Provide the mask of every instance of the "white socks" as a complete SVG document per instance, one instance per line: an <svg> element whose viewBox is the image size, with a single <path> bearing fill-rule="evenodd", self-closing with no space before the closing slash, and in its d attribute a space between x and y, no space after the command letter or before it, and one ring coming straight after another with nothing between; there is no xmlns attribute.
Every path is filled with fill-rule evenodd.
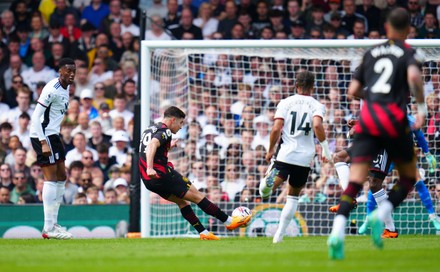
<svg viewBox="0 0 440 272"><path fill-rule="evenodd" d="M374 197L378 206L378 208L381 208L386 202L390 203L391 202L387 201L388 197L384 189L380 189L380 190L373 194ZM385 224L385 228L389 230L390 231L395 231L395 227L391 212L392 208L392 205L389 213L387 214L384 213L385 218L384 216L383 220L382 217L379 216L384 222Z"/></svg>
<svg viewBox="0 0 440 272"><path fill-rule="evenodd" d="M65 190L65 185L66 181L59 181L57 182L56 183L57 188L56 195L56 202L54 207L53 216L53 224L57 224L57 220L58 216L59 208L63 199L64 194Z"/></svg>
<svg viewBox="0 0 440 272"><path fill-rule="evenodd" d="M344 192L347 187L348 187L350 172L350 170L348 164L344 162L338 162L334 164L336 172L337 172L339 179L339 183Z"/></svg>
<svg viewBox="0 0 440 272"><path fill-rule="evenodd" d="M299 197L295 196L290 196L289 194L286 198L286 203L282 210L280 218L279 227L278 225L277 233L284 235L287 227L291 221L296 211L297 210Z"/></svg>
<svg viewBox="0 0 440 272"><path fill-rule="evenodd" d="M340 214L337 214L334 219L333 226L331 234L332 235L338 236L340 239L344 240L345 236L345 229L347 221L347 219L344 215Z"/></svg>
<svg viewBox="0 0 440 272"><path fill-rule="evenodd" d="M57 200L57 182L53 181L45 181L43 186L42 199L43 197L44 219L44 231L48 231L52 229L54 225L54 213Z"/></svg>
<svg viewBox="0 0 440 272"><path fill-rule="evenodd" d="M386 200L383 200L379 206L379 202L378 204L378 209L377 214L378 218L384 222L385 223L385 227L391 231L395 231L395 227L391 215L393 208L393 206L390 201ZM386 225L390 223L389 220L391 217L391 224L393 225Z"/></svg>

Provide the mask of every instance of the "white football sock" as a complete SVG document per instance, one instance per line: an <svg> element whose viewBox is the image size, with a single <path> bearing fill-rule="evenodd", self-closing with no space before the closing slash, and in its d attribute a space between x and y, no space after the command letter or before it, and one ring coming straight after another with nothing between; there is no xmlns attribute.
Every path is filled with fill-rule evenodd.
<svg viewBox="0 0 440 272"><path fill-rule="evenodd" d="M334 219L333 226L332 230L331 235L335 235L342 239L346 238L345 237L345 229L347 221L347 219L344 215L340 214L337 214Z"/></svg>
<svg viewBox="0 0 440 272"><path fill-rule="evenodd" d="M44 219L44 230L47 231L51 230L53 228L54 224L53 220L54 216L53 216L56 203L57 193L57 185L55 181L45 181L43 186L42 199L43 197Z"/></svg>
<svg viewBox="0 0 440 272"><path fill-rule="evenodd" d="M228 218L224 223L225 226L229 226L232 222L232 217L230 216L228 216Z"/></svg>
<svg viewBox="0 0 440 272"><path fill-rule="evenodd" d="M53 223L56 224L57 224L57 222L58 214L61 203L62 202L65 190L65 185L66 181L59 181L55 184L57 185L56 202L54 207L53 216Z"/></svg>
<svg viewBox="0 0 440 272"><path fill-rule="evenodd" d="M382 200L380 207L378 204L378 209L377 214L378 218L384 222L386 221L388 217L390 217L393 210L393 206L391 202L387 200Z"/></svg>
<svg viewBox="0 0 440 272"><path fill-rule="evenodd" d="M350 171L348 164L344 162L338 162L334 164L336 172L337 172L339 179L339 183L342 189L345 190L348 186L349 181Z"/></svg>
<svg viewBox="0 0 440 272"><path fill-rule="evenodd" d="M384 189L381 189L375 193L373 193L373 197L374 197L379 208L380 207L381 207L386 200L388 199L388 195L386 193ZM391 212L384 218L385 228L388 229L390 231L395 231L395 227L393 217L392 219L392 214Z"/></svg>
<svg viewBox="0 0 440 272"><path fill-rule="evenodd" d="M299 197L295 196L290 196L289 194L286 198L286 203L283 208L281 213L279 225L277 231L278 234L284 235L287 227L290 223L296 211L297 210Z"/></svg>

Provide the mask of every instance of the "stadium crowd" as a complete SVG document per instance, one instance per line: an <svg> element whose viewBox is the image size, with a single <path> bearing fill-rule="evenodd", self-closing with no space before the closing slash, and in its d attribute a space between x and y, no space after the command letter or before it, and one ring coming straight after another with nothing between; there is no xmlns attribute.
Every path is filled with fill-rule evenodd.
<svg viewBox="0 0 440 272"><path fill-rule="evenodd" d="M196 39L375 39L384 37L384 20L392 7L401 6L410 10L412 26L409 38L440 38L439 22L440 8L435 1L374 0L312 0L234 1L211 0L207 1L147 0L50 0L46 1L14 0L8 9L1 11L0 52L0 204L41 203L43 178L29 140L29 123L36 101L46 83L57 76L57 63L63 57L72 57L77 65L75 84L70 86L70 105L62 124L61 133L67 153L65 164L69 172L63 203L68 204L106 204L129 203L129 184L131 180L131 161L134 107L137 95L141 9L148 8L146 40ZM252 204L263 201L258 197L258 184L269 166L263 159L269 143L269 134L277 102L293 93L295 72L299 69L310 69L316 76L316 96L327 108L325 127L332 151L337 152L349 146L347 121L358 116L360 101L351 100L345 95L353 67L350 61L332 61L291 59L284 56L271 58L234 56L223 54L200 55L194 54L189 57L188 85L186 89L190 91L186 127L177 135L181 140L181 147L169 155L179 172L186 176L215 203L236 202ZM319 163L320 147L317 143L317 156L307 185L299 202L332 203L337 201L341 193L333 165ZM440 162L440 114L439 110L440 88L439 63L432 61L424 65L426 100L429 112L425 133L429 142L431 151ZM432 197L440 208L440 185L438 170L433 173L425 173ZM152 78L152 88L159 93L167 92L161 88L165 78ZM285 191L282 187L269 201L284 204ZM394 173L384 181L388 189L393 184L398 174ZM421 153L418 160L423 169L428 168ZM167 203L151 194L151 203ZM161 108L172 103L163 98L160 102ZM365 201L367 186L358 200ZM159 105L152 105L153 112L160 113ZM173 64L162 62L163 67Z"/></svg>

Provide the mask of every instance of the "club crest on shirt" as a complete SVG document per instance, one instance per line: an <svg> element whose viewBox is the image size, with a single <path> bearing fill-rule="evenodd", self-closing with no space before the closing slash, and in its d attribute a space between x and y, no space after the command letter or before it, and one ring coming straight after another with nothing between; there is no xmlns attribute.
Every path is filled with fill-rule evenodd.
<svg viewBox="0 0 440 272"><path fill-rule="evenodd" d="M166 131L167 136L170 137L171 137L172 134L170 130L168 128Z"/></svg>

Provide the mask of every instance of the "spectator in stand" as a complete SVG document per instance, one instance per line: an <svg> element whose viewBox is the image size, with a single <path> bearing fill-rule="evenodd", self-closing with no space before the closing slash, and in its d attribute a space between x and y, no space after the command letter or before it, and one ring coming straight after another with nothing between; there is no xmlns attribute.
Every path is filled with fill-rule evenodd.
<svg viewBox="0 0 440 272"><path fill-rule="evenodd" d="M75 91L75 95L79 97L84 89L91 89L94 87L93 86L90 82L88 76L88 70L86 66L77 66L76 76L75 79L76 87Z"/></svg>
<svg viewBox="0 0 440 272"><path fill-rule="evenodd" d="M353 34L348 36L347 39L367 39L369 38L365 36L366 30L366 28L364 20L358 19L357 18L354 22L353 29Z"/></svg>
<svg viewBox="0 0 440 272"><path fill-rule="evenodd" d="M11 88L15 90L20 86L23 84L23 79L20 74L24 71L28 69L28 67L24 64L23 63L19 55L17 54L11 54L9 58L9 66L5 71L3 76L5 88L8 92L12 91ZM15 93L10 92L5 95L4 96L5 102L9 102L14 101L12 104L9 104L10 108L16 106L15 97ZM15 76L19 76L21 85L13 84L14 77L17 77Z"/></svg>
<svg viewBox="0 0 440 272"><path fill-rule="evenodd" d="M95 34L96 29L91 23L87 22L86 23L80 25L81 32L81 36L78 40L71 44L70 49L70 55L75 56L79 56L77 55L84 57L85 54L86 58L88 53L94 50L95 45L96 41ZM89 60L88 63L82 65L88 65L91 66L92 61ZM78 64L77 64L77 67L82 66Z"/></svg>
<svg viewBox="0 0 440 272"><path fill-rule="evenodd" d="M235 199L236 195L242 191L246 184L244 180L240 178L240 172L238 166L233 163L228 162L226 165L225 179L220 184L223 192L226 192L231 202Z"/></svg>
<svg viewBox="0 0 440 272"><path fill-rule="evenodd" d="M237 8L239 13L248 13L252 19L253 18L256 17L256 7L252 0L240 0Z"/></svg>
<svg viewBox="0 0 440 272"><path fill-rule="evenodd" d="M80 99L81 109L81 113L86 113L88 116L89 120L92 120L98 117L98 110L92 105L93 99L93 92L89 89L83 89L81 93ZM80 121L78 117L78 123L84 127L86 125L84 124L80 124ZM89 138L90 134L86 136Z"/></svg>
<svg viewBox="0 0 440 272"><path fill-rule="evenodd" d="M353 34L353 29L356 19L360 19L364 21L365 25L365 31L368 32L368 23L366 18L362 15L358 13L356 13L356 9L355 5L354 0L344 0L343 3L343 8L344 10L343 15L341 19L341 25L349 34Z"/></svg>
<svg viewBox="0 0 440 272"><path fill-rule="evenodd" d="M362 0L362 5L357 5L356 7L356 11L357 13L363 15L367 20L369 30L370 29L378 29L381 27L379 18L380 18L381 14L381 10L374 5L374 1L372 0Z"/></svg>
<svg viewBox="0 0 440 272"><path fill-rule="evenodd" d="M37 52L42 52L46 60L50 57L50 52L49 50L45 50L44 46L43 41L38 38L34 38L36 37L30 39L30 50L26 57L25 56L24 62L29 66L33 65L32 64L32 59L33 55Z"/></svg>
<svg viewBox="0 0 440 272"><path fill-rule="evenodd" d="M197 161L192 162L191 171L188 178L196 188L200 191L207 188L206 177L205 165L203 161L199 160L195 160Z"/></svg>
<svg viewBox="0 0 440 272"><path fill-rule="evenodd" d="M58 70L59 61L64 57L66 56L64 48L62 44L58 42L53 42L55 43L51 43L50 54L46 61L46 65L52 69L57 70Z"/></svg>
<svg viewBox="0 0 440 272"><path fill-rule="evenodd" d="M122 65L122 68L124 76L124 81L131 80L133 80L137 85L138 79L138 70L136 62L132 59L128 59L127 61L126 59ZM164 80L166 79L161 79Z"/></svg>
<svg viewBox="0 0 440 272"><path fill-rule="evenodd" d="M164 15L163 21L163 27L169 30L179 27L180 15L178 12L179 5L177 0L168 0L167 3L167 13L165 17Z"/></svg>
<svg viewBox="0 0 440 272"><path fill-rule="evenodd" d="M386 7L381 10L380 23L380 28L379 26L380 33L385 33L385 23L391 10L399 6L397 3L397 0L386 0ZM376 18L375 18L376 20L378 19Z"/></svg>
<svg viewBox="0 0 440 272"><path fill-rule="evenodd" d="M88 145L94 149L96 150L98 145L102 145L102 144L110 146L111 142L111 136L110 136L103 134L101 123L95 120L90 123L90 128L91 136L88 141Z"/></svg>
<svg viewBox="0 0 440 272"><path fill-rule="evenodd" d="M14 187L15 186L12 179L12 172L11 167L10 165L6 163L2 163L0 166L0 185L1 187L5 187L9 189L10 192Z"/></svg>
<svg viewBox="0 0 440 272"><path fill-rule="evenodd" d="M99 197L102 193L97 186L93 185L91 185L86 189L86 193L87 199L88 204L96 205L97 204L102 204L102 201L100 201Z"/></svg>
<svg viewBox="0 0 440 272"><path fill-rule="evenodd" d="M111 168L116 165L117 165L116 157L114 156L109 157L109 148L107 144L99 144L96 148L96 149L98 153L98 160L94 162L93 166L99 168L103 173L104 177L103 177L105 182L107 182L110 178L110 170L115 168Z"/></svg>
<svg viewBox="0 0 440 272"><path fill-rule="evenodd" d="M269 19L269 6L267 2L263 0L259 0L256 4L256 16L253 18L252 23L252 28L255 32L257 38L261 37L261 32L265 26L271 27L271 23Z"/></svg>
<svg viewBox="0 0 440 272"><path fill-rule="evenodd" d="M74 200L72 204L75 205L86 205L87 203L87 197L85 193L77 193L75 196Z"/></svg>
<svg viewBox="0 0 440 272"><path fill-rule="evenodd" d="M86 145L86 138L84 134L80 132L76 134L75 134L73 138L73 144L75 148L68 152L67 151L65 163L66 167L69 167L72 162L76 160L81 160L82 156L82 153L86 150L90 150L93 154L93 159L95 162L98 158L98 155L96 151Z"/></svg>
<svg viewBox="0 0 440 272"><path fill-rule="evenodd" d="M68 13L72 14L75 16L75 20L78 21L78 13L75 8L68 6L67 5L66 0L56 0L54 1L56 6L53 12L50 16L50 20L49 21L50 25L55 24L56 24L60 26L64 26L65 18Z"/></svg>
<svg viewBox="0 0 440 272"><path fill-rule="evenodd" d="M29 130L29 125L31 117L30 116L27 112L22 112L18 117L18 126L14 127L16 128L11 132L11 136L17 136L19 140L24 148L29 149L31 145Z"/></svg>
<svg viewBox="0 0 440 272"><path fill-rule="evenodd" d="M238 13L238 23L240 23L242 27L238 29L234 29L237 27L237 23L234 25L232 30L234 30L239 33L233 33L231 30L231 36L229 37L226 36L225 38L236 39L253 39L256 37L256 33L252 27L252 18L250 14L244 11Z"/></svg>
<svg viewBox="0 0 440 272"><path fill-rule="evenodd" d="M14 15L11 10L5 9L1 14L1 32L3 37L3 41L6 45L10 39L10 37L14 35L16 30L16 28L14 20Z"/></svg>
<svg viewBox="0 0 440 272"><path fill-rule="evenodd" d="M121 1L119 0L111 0L109 6L109 14L101 21L100 26L99 28L100 32L106 33L110 33L110 26L114 23L120 23L122 20L122 16Z"/></svg>
<svg viewBox="0 0 440 272"><path fill-rule="evenodd" d="M62 35L60 31L60 27L61 27L58 22L54 22L49 24L49 32L48 36L44 39L43 43L45 47L46 51L50 49L53 43L61 43L67 56L70 52L70 41Z"/></svg>
<svg viewBox="0 0 440 272"><path fill-rule="evenodd" d="M339 10L340 6L340 0L329 0L328 2L330 10L324 15L324 20L328 23L332 22L331 21L331 18L333 14L337 14L341 16L341 11Z"/></svg>
<svg viewBox="0 0 440 272"><path fill-rule="evenodd" d="M167 34L164 30L164 24L163 19L159 16L154 14L151 18L151 29L145 31L145 39L148 40L172 40L171 36Z"/></svg>
<svg viewBox="0 0 440 272"><path fill-rule="evenodd" d="M17 172L13 174L13 182L15 186L10 195L10 201L14 203L18 203L19 197L26 194L31 194L29 195L35 196L35 192L27 182L27 178L25 173L21 171L15 171Z"/></svg>
<svg viewBox="0 0 440 272"><path fill-rule="evenodd" d="M29 26L30 24L30 8L29 10L27 4L24 0L20 0L16 2L15 6L11 6L11 11L13 11L15 19L15 25L18 27L25 26Z"/></svg>
<svg viewBox="0 0 440 272"><path fill-rule="evenodd" d="M380 39L381 37L379 30L374 29L370 29L370 32L368 34L368 39Z"/></svg>
<svg viewBox="0 0 440 272"><path fill-rule="evenodd" d="M4 122L0 124L0 141L1 139L0 146L0 153L1 161L3 162L5 157L10 151L8 146L11 135L12 130L12 126L11 124L7 122ZM4 151L4 156L3 154Z"/></svg>
<svg viewBox="0 0 440 272"><path fill-rule="evenodd" d="M424 22L423 13L422 15L421 8L419 2L419 0L409 0L407 3L407 9L410 15L410 24L415 26L418 29L422 27Z"/></svg>
<svg viewBox="0 0 440 272"><path fill-rule="evenodd" d="M128 152L131 152L131 149L129 145L130 141L128 135L125 131L119 130L121 131L116 131L113 135L111 139L111 141L113 145L109 149L109 156L115 156L117 162L119 166L122 166L126 161Z"/></svg>
<svg viewBox="0 0 440 272"><path fill-rule="evenodd" d="M136 99L136 83L135 81L131 79L127 79L123 84L123 85L122 89L126 99L126 109L130 111L130 112L134 112L134 107L137 100Z"/></svg>
<svg viewBox="0 0 440 272"><path fill-rule="evenodd" d="M126 109L126 99L124 94L119 94L115 96L114 103L114 109L109 112L110 117L114 120L115 118L119 116L124 118L125 128L127 128L130 121L133 117L134 116L133 112L130 111Z"/></svg>
<svg viewBox="0 0 440 272"><path fill-rule="evenodd" d="M93 65L92 71L89 74L89 82L93 85L94 85L99 82L105 82L111 80L113 76L113 72L111 71L106 71L105 61L101 58L95 58Z"/></svg>
<svg viewBox="0 0 440 272"><path fill-rule="evenodd" d="M32 15L30 24L31 30L29 34L30 39L31 38L37 38L41 40L46 39L44 38L48 37L49 33L47 29L44 25L43 20L41 13L37 12L36 12Z"/></svg>
<svg viewBox="0 0 440 272"><path fill-rule="evenodd" d="M212 16L212 11L213 11L210 4L206 2L201 4L199 8L198 16L197 18L193 20L193 24L198 27L202 30L202 34L204 39L210 39L212 38L212 34L216 32L218 28L219 22L219 20Z"/></svg>
<svg viewBox="0 0 440 272"><path fill-rule="evenodd" d="M139 26L138 26L133 23L133 19L131 10L129 9L123 9L121 13L121 33L123 34L126 32L130 32L133 36L138 37L140 36L140 30Z"/></svg>
<svg viewBox="0 0 440 272"><path fill-rule="evenodd" d="M224 37L228 38L231 37L231 30L235 25L238 21L237 16L237 7L234 1L230 0L229 0L225 2L225 18L223 18L220 22L219 20L217 31L221 33Z"/></svg>
<svg viewBox="0 0 440 272"><path fill-rule="evenodd" d="M8 155L5 158L5 163L7 163L11 165L13 165L15 161L14 156L14 154L17 149L17 148L22 147L22 145L18 137L19 136L11 136L10 139L8 146L9 150L10 150Z"/></svg>
<svg viewBox="0 0 440 272"><path fill-rule="evenodd" d="M81 111L78 117L78 125L72 130L71 134L72 136L80 132L84 134L86 137L88 139L92 137L92 134L90 130L89 121L90 121L89 116L87 113L88 112L83 111L82 113Z"/></svg>
<svg viewBox="0 0 440 272"><path fill-rule="evenodd" d="M30 117L32 114L34 109L32 108L30 102L31 98L31 93L28 87L24 86L23 86L17 90L17 95L16 100L18 105L10 110L4 118L6 117L6 121L10 123L11 124L13 128L19 128L19 117L22 113L26 112Z"/></svg>
<svg viewBox="0 0 440 272"><path fill-rule="evenodd" d="M424 16L424 22L423 26L418 29L418 38L440 38L440 32L436 18L436 16L432 13L426 13Z"/></svg>
<svg viewBox="0 0 440 272"><path fill-rule="evenodd" d="M324 19L324 11L322 7L318 5L314 5L311 10L311 18L310 22L307 23L306 28L306 32L309 33L310 33L312 29L316 29L320 31L321 32L323 27L326 23Z"/></svg>
<svg viewBox="0 0 440 272"><path fill-rule="evenodd" d="M272 28L270 27L265 27L261 30L260 39L265 40L269 40L273 39L274 35L274 32Z"/></svg>
<svg viewBox="0 0 440 272"><path fill-rule="evenodd" d="M269 141L270 133L269 128L271 124L271 122L267 116L263 114L255 118L253 122L254 126L254 128L257 132L252 143L252 149L255 149L258 145L262 145L267 149L269 146Z"/></svg>
<svg viewBox="0 0 440 272"><path fill-rule="evenodd" d="M75 15L72 13L67 13L65 16L64 21L64 25L61 27L60 32L63 37L69 40L70 43L73 43L81 38L82 34L81 35L81 30L77 25L77 21Z"/></svg>
<svg viewBox="0 0 440 272"><path fill-rule="evenodd" d="M181 13L181 20L179 25L177 28L171 29L172 33L176 38L176 39L181 40L184 32L188 32L193 34L194 35L194 39L199 40L203 39L203 37L202 30L198 27L193 24L193 15L190 9L188 8L184 8Z"/></svg>
<svg viewBox="0 0 440 272"><path fill-rule="evenodd" d="M82 162L78 160L79 161L74 161L70 164L70 168L68 168L68 179L70 183L77 186L77 191L80 185L81 187L82 182L81 177L84 167L83 163Z"/></svg>
<svg viewBox="0 0 440 272"><path fill-rule="evenodd" d="M81 19L82 18L81 22L87 21L90 22L97 30L99 27L101 22L110 14L110 10L108 5L104 3L102 3L102 0L92 0L90 5L86 6L83 10Z"/></svg>
<svg viewBox="0 0 440 272"><path fill-rule="evenodd" d="M307 37L305 33L305 25L303 21L299 20L296 21L292 22L291 21L290 33L288 37L290 38L288 39L306 39Z"/></svg>
<svg viewBox="0 0 440 272"><path fill-rule="evenodd" d="M114 61L118 63L120 63L119 62L124 51L123 48L122 35L121 24L117 22L113 22L110 26L109 35L109 42L108 46L113 55L111 56Z"/></svg>
<svg viewBox="0 0 440 272"><path fill-rule="evenodd" d="M17 26L16 34L19 40L19 52L20 57L24 59L29 53L30 44L29 31L28 26L26 25L19 25L21 26Z"/></svg>
<svg viewBox="0 0 440 272"><path fill-rule="evenodd" d="M11 191L8 187L0 186L0 205L2 205L15 204L11 201L10 200L10 191Z"/></svg>
<svg viewBox="0 0 440 272"><path fill-rule="evenodd" d="M104 195L105 201L104 199L104 204L118 204L117 198L117 194L115 190L116 189L110 188L104 191Z"/></svg>
<svg viewBox="0 0 440 272"><path fill-rule="evenodd" d="M96 118L93 120L99 122L102 128L102 132L103 131L105 132L103 133L108 135L110 130L112 129L112 120L109 114L110 110L110 108L107 103L101 103L101 104L98 111L99 114L97 118Z"/></svg>
<svg viewBox="0 0 440 272"><path fill-rule="evenodd" d="M117 193L117 199L119 204L129 204L130 201L128 188L128 184L126 180L122 178L119 178L115 180L113 184L113 187Z"/></svg>
<svg viewBox="0 0 440 272"><path fill-rule="evenodd" d="M127 47L121 57L120 62L119 61L120 66L124 67L125 63L129 62L133 62L135 63L135 67L139 64L139 60L138 53L139 49L138 46L139 40L133 37L131 33L127 32L123 34L123 41L126 40L130 40L130 44L128 48Z"/></svg>
<svg viewBox="0 0 440 272"><path fill-rule="evenodd" d="M39 52L35 52L32 57L32 67L29 68L21 73L25 84L28 85L32 92L35 92L37 82L41 81L48 82L56 77L56 72L52 69L45 65L46 59L43 52L41 51ZM34 96L35 101L38 98Z"/></svg>
<svg viewBox="0 0 440 272"><path fill-rule="evenodd" d="M10 164L13 175L18 172L23 172L26 176L26 178L30 176L30 168L25 164L26 162L26 158L27 150L22 147L17 147L13 154L14 160L12 164Z"/></svg>

